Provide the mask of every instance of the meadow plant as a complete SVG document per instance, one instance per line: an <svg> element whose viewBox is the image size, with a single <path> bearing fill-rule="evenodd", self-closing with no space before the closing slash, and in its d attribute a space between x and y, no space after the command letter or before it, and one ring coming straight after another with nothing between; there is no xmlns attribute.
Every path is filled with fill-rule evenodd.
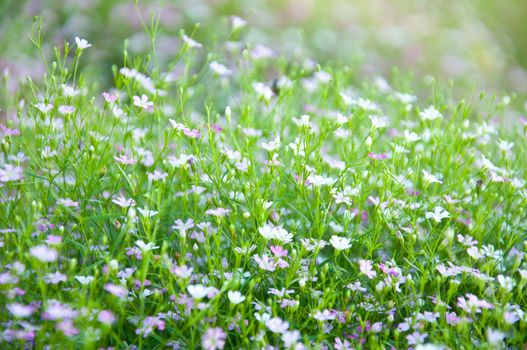
<svg viewBox="0 0 527 350"><path fill-rule="evenodd" d="M0 348L162 349L400 349L521 348L527 343L526 258L526 120L515 117L512 129L503 126L510 99L484 96L456 102L432 82L416 95L404 77L364 79L352 65L315 65L309 57L286 55L243 38L246 21L234 16L229 24L233 34L210 47L197 41L191 33L180 32L178 54L165 66L156 61L154 20L150 31L153 49L147 57L130 57L125 45L122 62L112 69L114 86L103 90L94 78L78 69L82 54L99 44L81 36L55 50L54 59L45 58L46 73L40 81L29 81L27 96L16 105L16 116L0 124L1 151L0 162ZM38 30L33 38L37 51L43 42Z"/></svg>

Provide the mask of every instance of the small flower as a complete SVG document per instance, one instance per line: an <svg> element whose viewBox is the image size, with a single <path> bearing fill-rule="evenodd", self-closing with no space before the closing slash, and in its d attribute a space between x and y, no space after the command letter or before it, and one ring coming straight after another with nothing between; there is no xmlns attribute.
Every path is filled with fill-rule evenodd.
<svg viewBox="0 0 527 350"><path fill-rule="evenodd" d="M242 18L238 16L232 16L230 17L232 28L233 26L233 30L236 30L245 26L246 26L247 22L247 21Z"/></svg>
<svg viewBox="0 0 527 350"><path fill-rule="evenodd" d="M58 254L56 250L45 245L38 245L36 246L31 248L29 253L37 259L43 262L52 262L57 260L58 258Z"/></svg>
<svg viewBox="0 0 527 350"><path fill-rule="evenodd" d="M228 76L232 74L232 71L225 66L215 61L214 61L209 64L209 68L213 71L220 76Z"/></svg>
<svg viewBox="0 0 527 350"><path fill-rule="evenodd" d="M160 212L156 211L147 209L140 208L137 208L137 209L141 215L141 216L149 218L154 216L158 214Z"/></svg>
<svg viewBox="0 0 527 350"><path fill-rule="evenodd" d="M349 249L351 246L351 240L347 238L334 235L330 239L329 243L337 250L342 250Z"/></svg>
<svg viewBox="0 0 527 350"><path fill-rule="evenodd" d="M102 310L104 311L99 312L98 317L98 321L104 324L109 325L113 324L116 320L116 318L114 314L110 311L106 310Z"/></svg>
<svg viewBox="0 0 527 350"><path fill-rule="evenodd" d="M161 170L156 169L154 172L150 173L148 173L147 177L150 182L159 181L163 181L168 177L168 173L160 171Z"/></svg>
<svg viewBox="0 0 527 350"><path fill-rule="evenodd" d="M120 155L122 156L115 156L114 159L119 163L123 164L127 164L132 165L136 163L137 161L133 159L129 158L125 155Z"/></svg>
<svg viewBox="0 0 527 350"><path fill-rule="evenodd" d="M61 303L55 300L51 300L48 305L44 313L42 314L42 318L46 320L55 320L70 319L76 317L78 313L74 310L69 307L69 306L61 304Z"/></svg>
<svg viewBox="0 0 527 350"><path fill-rule="evenodd" d="M76 111L76 107L67 105L62 105L58 107L58 111L63 115L65 115L73 113Z"/></svg>
<svg viewBox="0 0 527 350"><path fill-rule="evenodd" d="M506 334L498 330L493 330L495 329L488 328L487 331L487 341L491 347L492 348L497 348L501 347L503 341L506 336Z"/></svg>
<svg viewBox="0 0 527 350"><path fill-rule="evenodd" d="M424 216L428 219L432 219L437 223L441 222L444 218L449 218L450 214L446 210L439 206L436 206L433 212L427 212Z"/></svg>
<svg viewBox="0 0 527 350"><path fill-rule="evenodd" d="M79 204L78 201L73 201L72 199L68 198L60 198L57 200L57 204L66 207L78 208Z"/></svg>
<svg viewBox="0 0 527 350"><path fill-rule="evenodd" d="M369 260L362 260L362 258L359 262L359 266L360 272L366 275L369 279L373 279L376 275L376 270L375 272L372 268L372 262Z"/></svg>
<svg viewBox="0 0 527 350"><path fill-rule="evenodd" d="M115 102L117 99L117 95L111 93L105 92L103 92L102 95L106 102L111 104Z"/></svg>
<svg viewBox="0 0 527 350"><path fill-rule="evenodd" d="M276 226L268 223L263 226L264 227L259 228L259 232L264 238L268 240L273 239L277 240L283 243L288 243L292 241L293 235L280 226Z"/></svg>
<svg viewBox="0 0 527 350"><path fill-rule="evenodd" d="M40 112L45 113L46 113L52 110L55 107L52 104L38 103L34 105Z"/></svg>
<svg viewBox="0 0 527 350"><path fill-rule="evenodd" d="M389 156L387 154L377 153L370 153L369 152L368 157L376 160L383 160L388 158Z"/></svg>
<svg viewBox="0 0 527 350"><path fill-rule="evenodd" d="M111 294L120 298L125 298L128 294L128 289L122 286L110 283L106 283L108 284L105 284L104 289Z"/></svg>
<svg viewBox="0 0 527 350"><path fill-rule="evenodd" d="M211 215L215 216L220 217L227 215L230 211L229 209L223 208L216 208L214 209L209 209L205 212L207 215Z"/></svg>
<svg viewBox="0 0 527 350"><path fill-rule="evenodd" d="M191 48L201 48L202 46L202 44L196 41L189 37L185 34L183 34L182 37L183 41Z"/></svg>
<svg viewBox="0 0 527 350"><path fill-rule="evenodd" d="M299 339L300 339L300 332L296 330L291 330L293 331L287 331L283 333L281 338L284 344L284 347L289 349L290 348L297 344Z"/></svg>
<svg viewBox="0 0 527 350"><path fill-rule="evenodd" d="M238 291L229 291L228 294L228 298L231 303L235 305L242 303L246 298Z"/></svg>
<svg viewBox="0 0 527 350"><path fill-rule="evenodd" d="M262 148L270 152L275 150L279 148L280 146L280 136L275 136L277 137L273 140L267 143L262 143Z"/></svg>
<svg viewBox="0 0 527 350"><path fill-rule="evenodd" d="M18 303L7 304L7 308L12 315L18 318L25 318L31 316L31 315L34 311L34 307L33 307L29 305L25 305Z"/></svg>
<svg viewBox="0 0 527 350"><path fill-rule="evenodd" d="M276 333L282 334L286 332L287 331L289 327L289 323L286 321L284 321L278 317L276 317L270 319L266 321L266 326L271 332Z"/></svg>
<svg viewBox="0 0 527 350"><path fill-rule="evenodd" d="M260 269L268 271L275 271L277 266L273 259L272 259L267 255L263 254L262 257L258 256L259 255L254 255L253 258L258 265Z"/></svg>
<svg viewBox="0 0 527 350"><path fill-rule="evenodd" d="M23 179L23 170L22 168L18 166L14 166L9 164L5 164L2 169L1 167L0 170L0 182L4 182L17 181Z"/></svg>
<svg viewBox="0 0 527 350"><path fill-rule="evenodd" d="M429 106L429 107L424 110L425 111L420 112L420 116L422 120L434 120L443 117L441 113L433 106Z"/></svg>
<svg viewBox="0 0 527 350"><path fill-rule="evenodd" d="M133 96L134 105L138 107L148 111L152 111L154 106L154 103L151 101L149 101L148 96L144 94L142 94L141 97L140 97L136 95Z"/></svg>
<svg viewBox="0 0 527 350"><path fill-rule="evenodd" d="M437 183L442 184L443 182L436 176L423 169L422 172L424 181L430 183Z"/></svg>
<svg viewBox="0 0 527 350"><path fill-rule="evenodd" d="M271 88L261 82L256 82L254 83L253 84L253 88L260 98L261 98L265 101L270 101L270 100L274 94Z"/></svg>
<svg viewBox="0 0 527 350"><path fill-rule="evenodd" d="M159 248L159 246L155 246L155 244L151 242L147 243L141 240L139 240L135 242L135 245L141 249L141 251L145 252Z"/></svg>
<svg viewBox="0 0 527 350"><path fill-rule="evenodd" d="M200 284L195 284L197 285L191 285L187 286L187 290L191 296L195 299L202 299L206 296L207 296L211 288Z"/></svg>
<svg viewBox="0 0 527 350"><path fill-rule="evenodd" d="M111 201L114 203L123 208L126 208L135 206L136 203L135 202L132 198L128 199L121 195L116 197Z"/></svg>
<svg viewBox="0 0 527 350"><path fill-rule="evenodd" d="M93 282L95 278L92 276L75 276L75 279L82 285L88 285L92 282Z"/></svg>
<svg viewBox="0 0 527 350"><path fill-rule="evenodd" d="M210 350L223 349L225 345L225 341L227 337L225 332L219 326L214 328L209 328L203 335L201 344L204 350Z"/></svg>
<svg viewBox="0 0 527 350"><path fill-rule="evenodd" d="M46 274L43 278L43 281L47 284L58 284L58 283L67 281L67 276L59 272L54 272L56 273L50 273Z"/></svg>
<svg viewBox="0 0 527 350"><path fill-rule="evenodd" d="M92 46L93 45L89 44L87 40L79 38L80 37L75 37L75 41L78 48L78 49L83 50Z"/></svg>

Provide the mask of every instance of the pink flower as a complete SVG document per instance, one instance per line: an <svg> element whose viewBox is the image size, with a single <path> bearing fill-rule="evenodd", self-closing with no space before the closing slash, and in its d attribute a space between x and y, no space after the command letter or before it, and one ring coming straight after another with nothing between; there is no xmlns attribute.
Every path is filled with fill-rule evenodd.
<svg viewBox="0 0 527 350"><path fill-rule="evenodd" d="M278 246L272 246L274 245L270 246L270 249L273 254L278 257L284 257L288 255L288 251L283 248L284 247Z"/></svg>
<svg viewBox="0 0 527 350"><path fill-rule="evenodd" d="M52 262L57 260L58 258L58 254L56 250L45 245L37 245L39 246L32 247L30 250L30 254L36 258L37 259L43 262Z"/></svg>
<svg viewBox="0 0 527 350"><path fill-rule="evenodd" d="M61 304L61 303L55 300L51 300L45 311L42 315L42 318L46 320L52 320L69 319L74 318L78 315L77 311L71 309L69 306Z"/></svg>
<svg viewBox="0 0 527 350"><path fill-rule="evenodd" d="M343 340L338 337L334 339L336 340L335 341L334 348L337 350L352 350L353 348L351 346L350 342L347 340Z"/></svg>
<svg viewBox="0 0 527 350"><path fill-rule="evenodd" d="M71 320L67 319L58 323L57 324L56 326L58 330L62 331L65 336L70 337L77 335L79 332L79 330L75 328L73 323Z"/></svg>
<svg viewBox="0 0 527 350"><path fill-rule="evenodd" d="M183 128L183 132L187 137L194 138L198 138L202 135L201 134L198 130L194 129Z"/></svg>
<svg viewBox="0 0 527 350"><path fill-rule="evenodd" d="M135 333L139 335L142 335L142 337L146 337L152 332L156 329L160 330L164 330L165 328L165 322L161 319L158 317L154 317L150 316L146 318L145 318L141 325L138 329L136 329Z"/></svg>
<svg viewBox="0 0 527 350"><path fill-rule="evenodd" d="M369 157L376 160L383 160L388 158L388 155L379 153L369 153L368 156Z"/></svg>
<svg viewBox="0 0 527 350"><path fill-rule="evenodd" d="M57 202L58 204L63 206L68 207L78 208L78 204L79 205L78 201L73 201L72 199L68 198L61 198L57 200Z"/></svg>
<svg viewBox="0 0 527 350"><path fill-rule="evenodd" d="M104 97L105 101L109 103L113 103L117 100L117 96L113 94L107 92L103 92L102 95Z"/></svg>
<svg viewBox="0 0 527 350"><path fill-rule="evenodd" d="M359 266L360 272L366 275L369 279L373 279L376 275L376 270L375 272L372 268L372 264L370 260L362 260L362 258L359 262Z"/></svg>
<svg viewBox="0 0 527 350"><path fill-rule="evenodd" d="M204 350L210 350L223 349L225 345L226 334L219 326L214 328L209 328L203 335L201 344Z"/></svg>
<svg viewBox="0 0 527 350"><path fill-rule="evenodd" d="M264 270L271 271L275 271L277 266L275 262L266 255L264 255L261 257L257 255L254 255L253 258L255 261L259 266L259 268Z"/></svg>
<svg viewBox="0 0 527 350"><path fill-rule="evenodd" d="M114 159L118 162L122 164L128 164L132 165L136 163L137 161L133 159L129 158L125 155L120 155L122 156L115 156Z"/></svg>
<svg viewBox="0 0 527 350"><path fill-rule="evenodd" d="M106 325L110 325L114 323L116 321L116 317L115 316L112 312L107 310L102 310L104 311L99 312L98 317L98 321Z"/></svg>
<svg viewBox="0 0 527 350"><path fill-rule="evenodd" d="M125 287L118 285L113 284L111 283L107 283L104 287L105 290L111 294L120 298L124 298L128 295L128 291Z"/></svg>
<svg viewBox="0 0 527 350"><path fill-rule="evenodd" d="M45 242L49 245L58 245L62 242L62 238L61 236L53 235L48 235L46 240Z"/></svg>

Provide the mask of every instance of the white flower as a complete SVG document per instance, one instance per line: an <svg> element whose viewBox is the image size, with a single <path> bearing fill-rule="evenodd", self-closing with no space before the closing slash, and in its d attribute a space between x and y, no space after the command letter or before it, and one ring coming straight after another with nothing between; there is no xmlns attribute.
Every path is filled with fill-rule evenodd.
<svg viewBox="0 0 527 350"><path fill-rule="evenodd" d="M438 223L442 221L442 219L451 217L450 216L449 214L446 210L439 206L437 206L434 208L434 212L427 212L424 216L428 219L432 218L434 221Z"/></svg>
<svg viewBox="0 0 527 350"><path fill-rule="evenodd" d="M262 143L262 148L266 150L271 152L271 151L275 150L280 147L280 136L276 136L276 137L274 140L270 141L267 143Z"/></svg>
<svg viewBox="0 0 527 350"><path fill-rule="evenodd" d="M231 23L234 31L235 30L236 30L245 26L246 26L247 22L247 21L240 17L236 16L231 16Z"/></svg>
<svg viewBox="0 0 527 350"><path fill-rule="evenodd" d="M246 298L238 291L229 291L228 294L228 298L231 303L236 305L242 303Z"/></svg>
<svg viewBox="0 0 527 350"><path fill-rule="evenodd" d="M422 172L425 182L432 183L438 183L442 184L443 182L436 176L423 169Z"/></svg>
<svg viewBox="0 0 527 350"><path fill-rule="evenodd" d="M325 177L320 175L309 175L307 179L307 183L308 182L314 186L318 187L321 186L330 185L330 186L334 184L337 180L329 177Z"/></svg>
<svg viewBox="0 0 527 350"><path fill-rule="evenodd" d="M136 95L133 96L134 105L143 109L148 110L153 108L154 104L152 101L149 101L148 96L144 94L142 94L141 97L140 97Z"/></svg>
<svg viewBox="0 0 527 350"><path fill-rule="evenodd" d="M58 111L63 115L70 114L76 111L76 107L71 106L67 105L62 105L58 107Z"/></svg>
<svg viewBox="0 0 527 350"><path fill-rule="evenodd" d="M228 76L232 74L232 71L225 66L215 61L214 61L209 64L209 68L214 71L214 72L220 76Z"/></svg>
<svg viewBox="0 0 527 350"><path fill-rule="evenodd" d="M41 111L42 113L46 113L53 109L54 106L52 104L38 103L34 105L36 106L35 107Z"/></svg>
<svg viewBox="0 0 527 350"><path fill-rule="evenodd" d="M306 127L311 128L310 117L309 115L303 115L299 118L297 118L293 117L292 119L295 124L300 127Z"/></svg>
<svg viewBox="0 0 527 350"><path fill-rule="evenodd" d="M259 97L265 99L263 100L268 101L271 99L274 94L272 90L262 82L256 82L252 84L253 88L259 96Z"/></svg>
<svg viewBox="0 0 527 350"><path fill-rule="evenodd" d="M158 214L158 211L151 210L147 209L137 208L137 209L142 216L145 217L152 217Z"/></svg>
<svg viewBox="0 0 527 350"><path fill-rule="evenodd" d="M280 226L276 226L271 224L265 224L263 227L259 228L259 232L262 236L268 240L273 239L275 239L284 243L288 243L292 241L293 235L286 230Z"/></svg>
<svg viewBox="0 0 527 350"><path fill-rule="evenodd" d="M289 349L290 348L297 343L300 337L300 332L296 330L292 330L294 331L287 331L282 334L282 338L281 338L283 342L285 347Z"/></svg>
<svg viewBox="0 0 527 350"><path fill-rule="evenodd" d="M420 112L420 116L422 120L434 120L443 117L441 113L433 106L429 106L429 107L424 110L425 111Z"/></svg>
<svg viewBox="0 0 527 350"><path fill-rule="evenodd" d="M430 344L418 344L417 346L416 344L415 350L442 350L446 349L446 347L442 345Z"/></svg>
<svg viewBox="0 0 527 350"><path fill-rule="evenodd" d="M191 296L195 299L201 299L205 297L209 292L210 288L206 286L199 284L195 284L197 285L188 285L187 289Z"/></svg>
<svg viewBox="0 0 527 350"><path fill-rule="evenodd" d="M80 37L75 37L75 41L78 48L78 49L82 50L88 48L92 46L93 45L89 44L87 40L79 38Z"/></svg>
<svg viewBox="0 0 527 350"><path fill-rule="evenodd" d="M476 259L480 259L484 257L484 255L480 253L480 252L478 248L479 247L473 246L467 249L467 253L473 258Z"/></svg>
<svg viewBox="0 0 527 350"><path fill-rule="evenodd" d="M75 279L82 285L87 285L91 283L94 279L94 277L92 276L75 276Z"/></svg>
<svg viewBox="0 0 527 350"><path fill-rule="evenodd" d="M62 87L64 96L69 97L74 97L80 94L81 92L81 91L76 89L72 86L66 85L67 84L62 84Z"/></svg>
<svg viewBox="0 0 527 350"><path fill-rule="evenodd" d="M334 320L336 317L336 315L329 310L326 309L322 311L319 310L314 313L312 317L316 320L323 322L326 321L330 320Z"/></svg>
<svg viewBox="0 0 527 350"><path fill-rule="evenodd" d="M203 45L196 41L184 34L182 36L183 41L191 48L201 48L202 46Z"/></svg>
<svg viewBox="0 0 527 350"><path fill-rule="evenodd" d="M385 128L388 124L388 119L386 116L382 115L370 115L369 117L371 121L372 126L372 130L373 129Z"/></svg>
<svg viewBox="0 0 527 350"><path fill-rule="evenodd" d="M499 346L500 346L506 336L506 334L498 330L494 330L488 327L487 332L487 340L489 344L495 346L491 348L495 348Z"/></svg>
<svg viewBox="0 0 527 350"><path fill-rule="evenodd" d="M407 142L416 142L416 141L420 140L420 136L414 132L407 130L404 131L404 136Z"/></svg>
<svg viewBox="0 0 527 350"><path fill-rule="evenodd" d="M266 321L266 325L269 330L274 333L278 333L282 334L286 332L290 324L286 321L284 321L278 317L276 317L270 319Z"/></svg>
<svg viewBox="0 0 527 350"><path fill-rule="evenodd" d="M497 276L497 280L499 284L505 291L510 292L512 291L515 286L515 280L510 277L506 276L500 274L500 275Z"/></svg>
<svg viewBox="0 0 527 350"><path fill-rule="evenodd" d="M159 246L155 246L155 244L151 242L147 243L141 240L139 240L135 242L135 245L140 248L143 252L145 252L159 248Z"/></svg>
<svg viewBox="0 0 527 350"><path fill-rule="evenodd" d="M329 242L336 250L340 250L349 249L351 246L351 240L347 238L334 235L333 235L330 240Z"/></svg>

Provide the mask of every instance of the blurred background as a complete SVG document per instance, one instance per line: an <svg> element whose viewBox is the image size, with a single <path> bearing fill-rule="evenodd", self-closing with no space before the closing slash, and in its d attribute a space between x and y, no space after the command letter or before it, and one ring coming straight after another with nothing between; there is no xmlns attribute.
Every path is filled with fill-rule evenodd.
<svg viewBox="0 0 527 350"><path fill-rule="evenodd" d="M359 63L362 71L375 76L389 76L395 66L418 77L430 75L442 81L454 80L457 86L489 91L502 90L525 94L527 90L527 1L463 0L450 1L438 0L238 0L138 1L136 7L134 0L0 0L0 69L15 77L40 76L43 70L37 52L29 39L33 15L42 16L46 43L45 52L51 56L53 45L61 45L65 39L71 42L76 35L87 39L94 46L85 52L93 74L99 74L102 80L111 79L110 66L122 62L123 41L128 38L130 54L146 52L150 46L148 38L141 24L139 14L148 22L151 11L160 12L161 33L158 39L159 54L168 58L178 51L180 28L192 34L198 21L200 26L193 36L199 41L212 45L218 40L228 38L228 16L237 15L248 21L244 36L246 41L267 46L285 54L310 56L317 61L347 64L352 62ZM10 89L16 89L15 79L10 79Z"/></svg>

